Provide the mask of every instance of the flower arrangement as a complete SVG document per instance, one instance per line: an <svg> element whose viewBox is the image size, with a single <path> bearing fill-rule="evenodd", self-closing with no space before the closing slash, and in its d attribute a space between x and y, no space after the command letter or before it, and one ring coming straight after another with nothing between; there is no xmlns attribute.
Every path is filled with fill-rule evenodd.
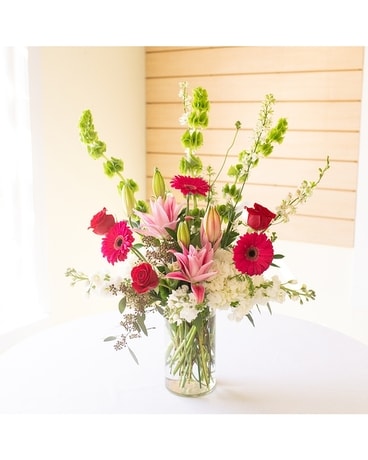
<svg viewBox="0 0 368 460"><path fill-rule="evenodd" d="M226 166L242 124L235 122L234 136L224 157L220 171L216 171L210 166L204 167L198 152L204 141L204 131L208 127L210 106L207 91L197 86L190 95L187 83L180 83L180 97L183 103L183 114L179 122L185 127L181 140L185 152L178 166L178 173L167 184L161 171L155 167L152 183L152 197L147 201L137 199L138 183L123 176L124 164L121 159L107 156L105 143L99 139L90 110L84 111L79 122L80 139L93 159L102 159L105 175L118 178L118 190L123 199L124 215L118 219L104 207L91 218L89 229L101 237L101 253L110 265L119 265L119 274L114 280L108 272L102 276L87 275L72 268L67 269L66 276L71 278L73 285L79 282L87 283L88 292L95 291L100 283L104 292L119 297L119 310L122 315L122 331L120 336L106 338L115 341L116 350L127 347L135 360L138 359L129 345L130 340L147 333L146 320L148 314L157 312L165 318L170 332L170 342L167 353L167 364L171 380L177 380L177 388L183 389L195 383L198 393L210 391L214 384L214 312L218 309L229 309L229 318L239 321L246 317L254 326L253 309L265 305L271 313L271 302L283 302L288 299L302 303L315 298L315 292L293 280L285 282L269 270L283 255L276 253L274 248L277 235L274 229L275 225L288 222L299 206L307 200L330 166L328 156L324 168L319 169L319 175L316 181L304 181L294 195L289 194L273 212L258 202L248 206L243 200L245 187L252 169L272 153L275 144L282 144L288 126L287 120L281 117L274 125L272 118L275 99L272 94L267 94L262 104L250 148L241 150L235 164ZM221 197L216 189L220 174L226 167L229 181L222 187Z"/></svg>

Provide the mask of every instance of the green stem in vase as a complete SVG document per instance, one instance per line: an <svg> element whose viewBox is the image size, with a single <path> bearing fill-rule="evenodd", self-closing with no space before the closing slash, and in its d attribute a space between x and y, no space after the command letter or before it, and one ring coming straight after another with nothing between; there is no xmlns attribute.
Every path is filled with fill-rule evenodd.
<svg viewBox="0 0 368 460"><path fill-rule="evenodd" d="M213 338L211 331L211 318L197 318L194 324L184 322L179 325L169 324L171 341L168 347L167 358L167 364L170 368L170 371L173 376L177 375L180 387L183 388L192 382L196 382L200 388L205 387L209 387L211 383L211 376L213 360L211 349Z"/></svg>

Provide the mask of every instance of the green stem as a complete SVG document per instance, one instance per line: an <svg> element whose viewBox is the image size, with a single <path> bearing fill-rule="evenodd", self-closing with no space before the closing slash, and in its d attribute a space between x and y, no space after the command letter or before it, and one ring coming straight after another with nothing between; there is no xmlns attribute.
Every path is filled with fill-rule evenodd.
<svg viewBox="0 0 368 460"><path fill-rule="evenodd" d="M236 125L236 130L232 141L226 152L224 157L223 162L215 178L210 185L211 185L212 188L218 179L224 167L227 160L229 154L231 150L235 143L238 133L240 129L240 126Z"/></svg>
<svg viewBox="0 0 368 460"><path fill-rule="evenodd" d="M131 250L138 258L139 259L143 261L144 262L148 262L148 261L138 249L133 246L131 246Z"/></svg>

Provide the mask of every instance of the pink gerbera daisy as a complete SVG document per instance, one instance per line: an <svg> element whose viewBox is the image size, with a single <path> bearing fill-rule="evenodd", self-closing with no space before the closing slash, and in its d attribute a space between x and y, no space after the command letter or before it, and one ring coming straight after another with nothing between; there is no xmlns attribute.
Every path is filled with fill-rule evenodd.
<svg viewBox="0 0 368 460"><path fill-rule="evenodd" d="M107 261L113 265L118 261L123 261L126 259L130 249L133 243L134 239L132 231L128 226L126 220L118 222L111 228L103 239L101 249L103 256L106 257Z"/></svg>
<svg viewBox="0 0 368 460"><path fill-rule="evenodd" d="M198 177L185 176L177 175L171 180L170 185L174 188L180 190L183 195L185 196L190 194L195 195L201 195L206 196L206 195L210 189L209 183L202 178Z"/></svg>
<svg viewBox="0 0 368 460"><path fill-rule="evenodd" d="M274 254L272 242L267 237L264 233L259 234L257 233L248 233L241 236L234 248L233 255L234 264L238 271L245 274L251 275L260 275L271 265Z"/></svg>

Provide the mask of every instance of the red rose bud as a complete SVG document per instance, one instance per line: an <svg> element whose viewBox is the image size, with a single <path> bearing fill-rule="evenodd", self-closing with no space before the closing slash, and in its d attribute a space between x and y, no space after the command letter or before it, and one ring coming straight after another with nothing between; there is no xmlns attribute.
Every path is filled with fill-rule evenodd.
<svg viewBox="0 0 368 460"><path fill-rule="evenodd" d="M157 274L149 263L142 263L134 267L131 271L132 286L136 293L141 294L145 293L157 287L159 283L159 279Z"/></svg>
<svg viewBox="0 0 368 460"><path fill-rule="evenodd" d="M181 221L178 225L177 234L177 241L181 243L186 247L188 248L190 243L190 234L188 226L189 225L185 222Z"/></svg>
<svg viewBox="0 0 368 460"><path fill-rule="evenodd" d="M90 226L87 228L92 230L94 233L99 235L103 235L107 234L110 229L114 226L115 222L115 218L110 214L106 214L106 208L103 208L101 211L94 215L90 222Z"/></svg>
<svg viewBox="0 0 368 460"><path fill-rule="evenodd" d="M248 212L248 217L247 222L248 226L257 231L266 230L269 226L271 222L276 216L276 215L266 208L257 203L255 203L253 208L247 207L246 208Z"/></svg>
<svg viewBox="0 0 368 460"><path fill-rule="evenodd" d="M166 189L165 182L161 173L158 169L159 168L155 168L152 183L152 187L154 195L156 198L160 197L164 199L165 199L166 193Z"/></svg>
<svg viewBox="0 0 368 460"><path fill-rule="evenodd" d="M207 211L203 219L202 223L202 227L205 234L209 242L211 242L214 246L221 239L222 235L221 222L221 218L215 206L210 206Z"/></svg>

